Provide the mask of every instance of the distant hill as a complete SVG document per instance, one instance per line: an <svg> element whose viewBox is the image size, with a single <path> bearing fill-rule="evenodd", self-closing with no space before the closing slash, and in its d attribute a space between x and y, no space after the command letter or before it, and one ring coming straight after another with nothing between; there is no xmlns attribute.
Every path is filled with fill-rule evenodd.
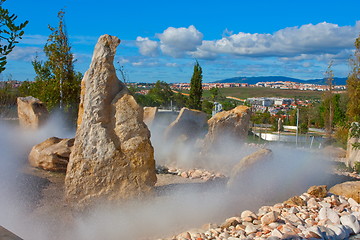
<svg viewBox="0 0 360 240"><path fill-rule="evenodd" d="M326 83L326 79L318 79L304 80L295 78L280 76L262 76L260 77L237 77L220 80L213 82L216 83L242 83L255 84L259 82L265 82L284 81L288 81L300 83L305 83L316 84L325 85ZM336 78L335 76L334 80L334 84L339 85L346 85L346 82L347 78Z"/></svg>

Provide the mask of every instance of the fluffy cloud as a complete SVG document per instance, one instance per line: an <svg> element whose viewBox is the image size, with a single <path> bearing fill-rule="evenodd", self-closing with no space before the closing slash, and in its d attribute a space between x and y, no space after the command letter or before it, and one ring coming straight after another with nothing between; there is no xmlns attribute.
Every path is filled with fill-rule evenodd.
<svg viewBox="0 0 360 240"><path fill-rule="evenodd" d="M203 34L192 25L187 28L179 28L169 27L162 33L155 36L160 40L154 41L147 38L138 37L136 43L140 50L140 53L146 56L154 56L154 53L160 50L164 55L168 55L177 58L187 56L203 59L215 59L220 56L229 55L245 57L279 57L283 59L300 58L302 59L318 57L323 58L333 57L337 58L349 53L353 46L354 41L360 31L360 20L353 26L338 26L340 25L325 22L316 24L308 24L298 27L290 27L282 29L272 34L267 33L263 34L255 33L253 34L240 32L235 34L227 30L221 39L211 41L203 40Z"/></svg>
<svg viewBox="0 0 360 240"><path fill-rule="evenodd" d="M160 40L160 48L163 53L170 56L175 57L180 57L187 53L187 52L196 51L197 47L202 44L203 34L196 29L196 28L192 25L187 28L176 28L170 27L165 30L162 34L157 35Z"/></svg>
<svg viewBox="0 0 360 240"><path fill-rule="evenodd" d="M151 40L147 37L144 38L139 36L136 40L136 46L140 47L139 48L140 53L145 56L149 56L152 57L157 56L159 43L156 41Z"/></svg>
<svg viewBox="0 0 360 240"><path fill-rule="evenodd" d="M325 22L314 25L312 24L303 25L299 27L289 27L278 31L273 34L258 34L240 33L231 35L215 41L204 41L202 45L195 53L199 52L204 55L208 54L228 54L240 56L261 57L287 57L300 56L303 54L336 54L345 49L353 47L353 43L360 29L360 21L358 21L355 26L347 26L341 27L336 24L327 23Z"/></svg>
<svg viewBox="0 0 360 240"><path fill-rule="evenodd" d="M42 57L43 53L42 54L42 49L37 47L24 47L16 46L10 54L8 55L8 59L11 60L15 60L32 61L38 53L39 57Z"/></svg>

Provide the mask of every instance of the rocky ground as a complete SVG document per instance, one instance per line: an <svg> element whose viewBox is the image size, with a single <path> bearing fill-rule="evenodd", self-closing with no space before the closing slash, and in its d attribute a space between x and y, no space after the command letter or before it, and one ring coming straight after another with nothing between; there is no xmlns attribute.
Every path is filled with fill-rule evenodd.
<svg viewBox="0 0 360 240"><path fill-rule="evenodd" d="M360 217L360 206L354 199L330 194L327 193L325 186L315 188L310 188L307 192L299 196L295 196L284 202L276 204L272 206L263 206L256 212L245 210L238 216L229 218L221 224L209 224L205 225L200 229L193 229L167 239L168 240L203 240L207 239L216 240L225 239L229 240L248 239L345 239L360 232L360 227L359 223Z"/></svg>
<svg viewBox="0 0 360 240"><path fill-rule="evenodd" d="M302 239L306 238L343 239L360 232L360 227L358 223L360 219L360 206L353 199L329 194L325 195L315 195L308 192L286 202L261 207L256 211L244 211L235 216L231 216L222 223L211 223L205 225L201 228L189 230L173 236L164 236L166 240L199 240L212 239L216 240L223 239L233 240L238 239ZM61 173L54 173L30 167L25 167L19 183L24 185L25 195L29 204L29 213L36 217L53 215L58 217L49 220L55 223L50 226L65 228L73 222L73 215L63 197L65 175ZM227 179L223 175L201 169L176 169L158 168L156 192L159 197L170 190L189 185L211 183L215 180ZM346 181L360 179L359 175L355 173L337 172L334 176L332 185ZM64 220L60 223L58 219Z"/></svg>

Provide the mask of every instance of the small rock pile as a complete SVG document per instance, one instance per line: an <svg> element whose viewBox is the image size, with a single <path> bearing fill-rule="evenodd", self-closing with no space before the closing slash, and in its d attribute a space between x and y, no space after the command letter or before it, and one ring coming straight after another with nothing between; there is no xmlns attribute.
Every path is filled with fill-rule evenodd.
<svg viewBox="0 0 360 240"><path fill-rule="evenodd" d="M360 221L360 205L353 199L327 193L326 186L313 186L307 192L299 196L295 196L284 202L276 204L273 206L264 206L259 209L257 213L248 210L244 211L238 216L230 218L220 225L208 224L202 228L182 233L166 240L220 240L225 239L229 240L248 239L347 239L350 235L358 234L360 231L359 219Z"/></svg>
<svg viewBox="0 0 360 240"><path fill-rule="evenodd" d="M161 166L157 166L156 171L157 169L157 173L167 174L171 174L180 176L184 178L195 179L200 179L204 181L207 181L217 179L222 179L226 177L226 176L220 173L213 172L208 170L195 168L187 170L178 168L168 168Z"/></svg>

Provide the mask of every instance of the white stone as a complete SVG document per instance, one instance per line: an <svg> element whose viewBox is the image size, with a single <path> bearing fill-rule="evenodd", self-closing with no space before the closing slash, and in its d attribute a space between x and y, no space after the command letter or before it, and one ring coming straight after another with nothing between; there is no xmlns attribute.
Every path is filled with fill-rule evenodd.
<svg viewBox="0 0 360 240"><path fill-rule="evenodd" d="M356 207L360 205L352 198L349 198L348 200L348 204L349 203L351 207Z"/></svg>
<svg viewBox="0 0 360 240"><path fill-rule="evenodd" d="M331 206L331 204L327 202L319 202L319 206L320 205L325 208L330 208Z"/></svg>
<svg viewBox="0 0 360 240"><path fill-rule="evenodd" d="M245 233L248 235L249 234L254 233L258 230L257 229L253 224L248 224L250 225L247 225L245 229Z"/></svg>
<svg viewBox="0 0 360 240"><path fill-rule="evenodd" d="M328 225L327 227L335 232L335 233L337 237L337 239L343 239L348 238L350 234L348 230L342 225L338 224L339 225Z"/></svg>
<svg viewBox="0 0 360 240"><path fill-rule="evenodd" d="M327 219L331 221L331 222L335 224L339 224L340 223L340 219L337 213L332 209L327 207L324 207L320 209L318 217L321 220L327 220Z"/></svg>
<svg viewBox="0 0 360 240"><path fill-rule="evenodd" d="M271 233L271 236L277 237L281 239L283 236L283 235L278 229L274 229Z"/></svg>
<svg viewBox="0 0 360 240"><path fill-rule="evenodd" d="M355 234L358 234L360 231L360 227L359 223L357 219L354 215L345 215L340 217L341 224L346 226L350 227Z"/></svg>
<svg viewBox="0 0 360 240"><path fill-rule="evenodd" d="M296 207L292 207L289 209L289 213L294 214L299 212L299 211Z"/></svg>
<svg viewBox="0 0 360 240"><path fill-rule="evenodd" d="M273 211L271 212L270 212L264 215L261 219L261 224L263 225L267 225L273 222L276 222L278 218L279 215L278 212Z"/></svg>

